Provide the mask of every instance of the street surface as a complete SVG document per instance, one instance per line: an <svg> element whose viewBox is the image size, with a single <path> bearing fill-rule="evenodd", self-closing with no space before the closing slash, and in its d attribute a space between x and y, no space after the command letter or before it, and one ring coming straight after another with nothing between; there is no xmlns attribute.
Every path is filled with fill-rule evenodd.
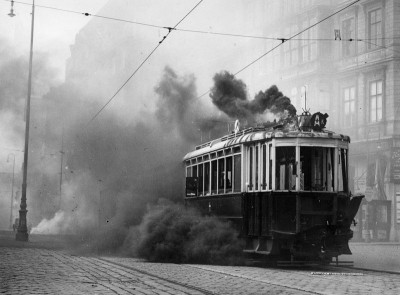
<svg viewBox="0 0 400 295"><path fill-rule="evenodd" d="M387 273L353 270L338 268L297 270L299 269L275 269L256 267L213 266L205 265L185 265L158 263L149 263L140 259L116 257L75 256L64 250L60 249L61 245L53 242L22 242L6 241L0 236L0 294L166 294L318 294L400 294L400 275ZM31 241L36 238L31 235Z"/></svg>

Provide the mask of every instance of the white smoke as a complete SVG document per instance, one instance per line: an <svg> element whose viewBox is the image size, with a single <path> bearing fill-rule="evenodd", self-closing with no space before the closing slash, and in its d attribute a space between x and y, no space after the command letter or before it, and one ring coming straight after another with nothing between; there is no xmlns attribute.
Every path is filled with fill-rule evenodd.
<svg viewBox="0 0 400 295"><path fill-rule="evenodd" d="M70 233L70 227L72 220L72 216L68 216L65 212L60 210L61 211L56 212L53 218L51 219L44 219L35 227L31 230L31 234L45 234L49 235L56 234L66 234Z"/></svg>

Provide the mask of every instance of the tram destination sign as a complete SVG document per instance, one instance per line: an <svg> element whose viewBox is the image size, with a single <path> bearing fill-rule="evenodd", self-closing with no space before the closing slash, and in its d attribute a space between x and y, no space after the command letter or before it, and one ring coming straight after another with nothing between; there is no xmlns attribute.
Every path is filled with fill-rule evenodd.
<svg viewBox="0 0 400 295"><path fill-rule="evenodd" d="M396 184L400 184L400 147L392 147L391 158L391 167L392 165L391 174L391 182Z"/></svg>

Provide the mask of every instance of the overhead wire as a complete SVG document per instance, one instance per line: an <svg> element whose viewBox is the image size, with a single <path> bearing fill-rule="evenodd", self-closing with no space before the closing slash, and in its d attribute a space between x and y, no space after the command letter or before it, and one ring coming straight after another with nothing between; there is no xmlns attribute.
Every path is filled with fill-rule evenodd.
<svg viewBox="0 0 400 295"><path fill-rule="evenodd" d="M356 0L337 11L333 13L313 24L309 26L297 33L288 38L282 38L280 43L269 50L239 70L233 74L235 76L242 72L254 64L273 51L277 48L284 44L286 42L291 40L305 32L321 23L339 13L360 1L361 0ZM209 90L197 97L198 98L200 98L204 96L210 92L212 90Z"/></svg>
<svg viewBox="0 0 400 295"><path fill-rule="evenodd" d="M35 4L35 7L39 8L43 8L53 10L71 13L77 14L85 16L89 16L101 18L106 19L123 22L139 25L157 28L162 28L166 29L166 27L160 26L158 25L141 22L134 21L123 19L112 17L105 16L97 14L93 14L88 12L82 12L74 10L66 9L42 5ZM25 5L32 5L32 3L28 3L19 1L14 1L14 3ZM11 0L5 0L3 1L11 2Z"/></svg>
<svg viewBox="0 0 400 295"><path fill-rule="evenodd" d="M195 10L203 1L204 0L200 0L184 17L180 19L174 27L168 28L168 32L167 33L156 46L147 56L134 71L129 77L118 89L114 94L102 107L89 121L87 124L88 125L102 112L117 95L125 86L131 79L140 69L144 64L161 45L163 42L175 28Z"/></svg>
<svg viewBox="0 0 400 295"><path fill-rule="evenodd" d="M378 47L392 51L392 52L400 54L400 51L394 49L381 45L377 44L373 42L371 42L364 40L359 40L367 44L372 45L376 47Z"/></svg>
<svg viewBox="0 0 400 295"><path fill-rule="evenodd" d="M73 10L59 8L42 5L35 5L36 7L43 8L89 16L123 22L162 29L167 29L168 31L166 35L145 59L133 73L117 91L114 95L99 112L101 112L121 90L129 81L157 49L166 37L170 34L172 30L177 31L193 33L216 35L224 36L248 38L271 40L281 41L281 43L277 45L235 73L234 74L235 76L246 69L283 44L288 41L319 41L352 42L362 42L387 49L397 53L398 51L376 44L367 41L376 40L392 40L397 38L383 38L385 37L371 39L363 38L355 38L337 39L337 40L330 38L294 38L297 36L308 30L331 17L337 14L360 1L358 0L349 4L341 9L326 17L314 24L306 28L294 35L288 38L270 37L228 33L216 32L199 30L181 29L176 27L199 5L201 1L173 27L164 26L134 21L118 18L105 16L97 14L93 14L86 12L81 12ZM13 2L26 5L32 5L29 3L18 1ZM197 97L199 98L210 92L208 91ZM9 2L12 0L4 0ZM97 117L98 113L94 116ZM95 118L92 118L91 122Z"/></svg>
<svg viewBox="0 0 400 295"><path fill-rule="evenodd" d="M43 5L39 5L35 4L35 7L49 9L59 11L72 13L87 16L95 17L100 18L133 24L167 30L172 29L171 27L141 22L124 19L115 17L111 17L87 12L81 12L74 10L65 9ZM202 34L207 34L211 35L224 36L246 38L258 39L271 40L275 40L280 41L286 38L278 37L262 36L242 34L238 34L223 32L218 32L199 30L179 28L172 28L178 32L184 32ZM383 37L379 38L375 38L371 39L363 38L362 39L356 38L352 38L337 40L330 38L294 38L290 40L305 41L356 41L377 40L375 39L383 40L387 40L400 39L400 37L396 37L388 38ZM29 3L18 1L13 1L16 3L26 5L33 5ZM9 2L12 0L5 0L4 1Z"/></svg>

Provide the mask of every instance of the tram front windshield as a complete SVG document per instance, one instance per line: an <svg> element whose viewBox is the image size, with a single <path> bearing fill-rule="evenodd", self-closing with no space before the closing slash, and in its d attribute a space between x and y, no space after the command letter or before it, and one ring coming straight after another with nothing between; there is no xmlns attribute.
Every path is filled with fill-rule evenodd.
<svg viewBox="0 0 400 295"><path fill-rule="evenodd" d="M309 146L300 146L300 166L298 171L297 167L295 147L277 147L276 152L276 158L277 162L276 169L276 185L278 190L296 190L296 178L300 176L299 183L299 190L304 191L347 191L347 150L334 148ZM337 159L335 163L335 156Z"/></svg>

